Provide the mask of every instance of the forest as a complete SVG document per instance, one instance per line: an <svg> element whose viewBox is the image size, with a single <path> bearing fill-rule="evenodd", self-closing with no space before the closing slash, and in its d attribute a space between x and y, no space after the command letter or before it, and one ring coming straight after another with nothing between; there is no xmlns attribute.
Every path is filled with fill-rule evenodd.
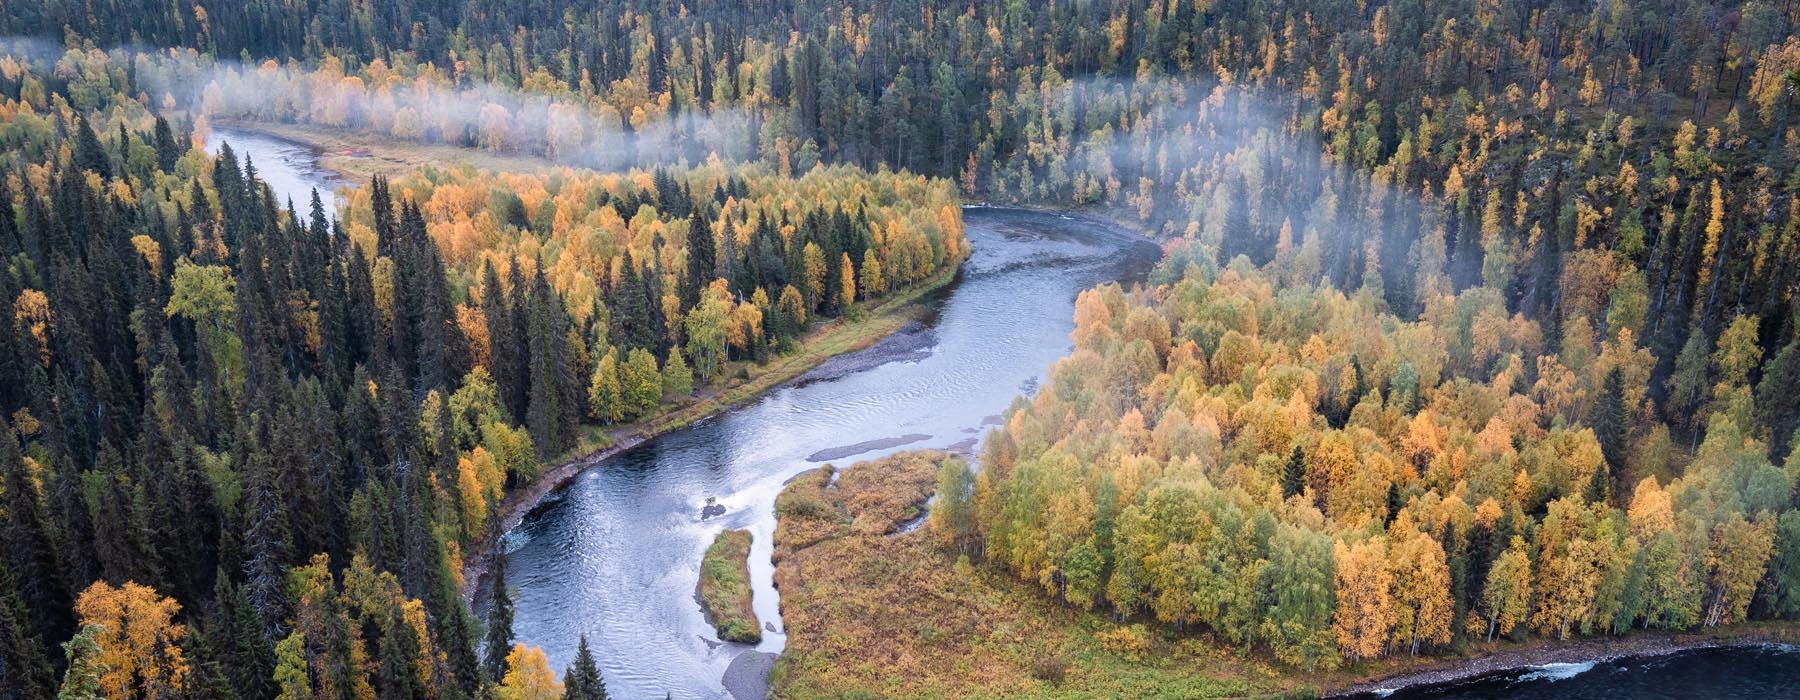
<svg viewBox="0 0 1800 700"><path fill-rule="evenodd" d="M1799 7L1760 0L1571 2L867 2L242 2L202 6L123 0L48 0L0 10L1 221L11 325L0 336L0 499L7 552L0 574L0 687L15 697L552 697L556 674L500 624L477 625L458 594L464 549L484 536L496 502L576 444L585 429L644 418L748 363L793 349L806 326L954 268L965 254L958 201L1086 208L1167 242L1169 260L1143 290L1097 289L1080 299L1073 352L987 443L978 471L947 473L933 527L948 546L1001 567L1075 607L1215 634L1306 669L1525 633L1554 638L1637 629L1691 629L1800 614L1800 519L1793 448L1800 422L1800 265ZM353 188L342 209L274 200L249 162L197 148L212 122L277 122L529 156L548 165L529 175L447 166ZM562 680L572 695L601 688L581 667Z"/></svg>
<svg viewBox="0 0 1800 700"><path fill-rule="evenodd" d="M978 473L958 464L943 470L931 522L944 547L993 560L1072 606L1208 632L1238 647L1267 649L1286 663L1308 669L1530 633L1556 639L1648 629L1685 630L1800 615L1800 525L1791 472L1770 459L1767 404L1799 350L1791 344L1759 383L1749 377L1760 358L1755 317L1738 316L1685 383L1713 374L1719 380L1695 388L1706 424L1690 436L1656 417L1644 386L1654 362L1638 341L1642 300L1616 293L1599 321L1571 320L1556 337L1520 315L1507 316L1500 293L1483 285L1445 296L1411 322L1386 311L1376 285L1346 294L1328 286L1279 286L1271 273L1242 263L1218 269L1207 255L1181 248L1167 258L1155 285L1127 295L1116 284L1085 292L1077 303L1075 352L1055 366L1043 391L1019 403L985 446Z"/></svg>
<svg viewBox="0 0 1800 700"><path fill-rule="evenodd" d="M484 540L503 495L571 448L584 426L637 420L712 384L735 361L759 361L795 347L810 321L858 312L858 305L955 267L966 249L952 187L916 176L835 167L788 179L761 168L701 167L603 175L565 170L536 175L439 170L353 189L342 211L280 201L226 143L214 158L192 131L124 96L104 115L75 110L59 91L44 105L16 93L39 75L16 63L0 105L8 162L0 186L8 324L0 354L6 434L0 445L6 564L0 568L0 686L10 698L336 697L351 698L548 697L543 653L513 645L505 624L476 625L460 595L465 549ZM576 672L594 672L590 656L563 677L572 699L603 696L598 680L581 687Z"/></svg>
<svg viewBox="0 0 1800 700"><path fill-rule="evenodd" d="M1418 288L1414 267L1442 268L1450 292L1485 283L1504 294L1508 309L1541 321L1570 318L1566 287L1645 286L1652 301L1642 339L1658 360L1650 388L1659 408L1691 409L1665 394L1679 358L1701 355L1740 312L1762 318L1758 342L1770 358L1792 336L1793 265L1800 226L1793 117L1800 70L1795 8L1766 3L1450 4L1383 3L1365 7L1127 1L1046 6L831 3L784 10L707 2L682 11L665 3L609 2L596 7L434 3L370 9L326 3L249 4L200 13L118 2L113 13L53 1L0 18L1 30L44 36L67 24L67 55L32 43L64 76L109 76L124 95L189 106L202 116L307 123L607 165L719 156L730 162L766 162L785 174L823 162L894 168L952 179L970 199L1100 207L1157 235L1207 240L1223 261L1241 253L1263 265L1281 245L1316 246L1317 269L1346 291L1377 272L1390 307L1411 318L1442 290ZM131 41L193 48L96 62L93 50ZM77 108L99 108L106 91L72 90ZM1505 283L1483 279L1487 267L1512 270ZM120 17L157 16L158 20L111 26ZM44 84L22 84L21 95L41 95ZM309 21L342 12L349 23Z"/></svg>

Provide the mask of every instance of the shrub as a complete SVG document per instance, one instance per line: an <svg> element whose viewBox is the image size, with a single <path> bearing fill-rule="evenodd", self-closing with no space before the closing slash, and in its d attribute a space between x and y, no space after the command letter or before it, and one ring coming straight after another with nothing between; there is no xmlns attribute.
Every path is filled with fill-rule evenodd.
<svg viewBox="0 0 1800 700"><path fill-rule="evenodd" d="M1134 659L1141 659L1150 650L1151 640L1146 627L1142 623L1125 627L1121 627L1097 634L1096 637L1107 651Z"/></svg>
<svg viewBox="0 0 1800 700"><path fill-rule="evenodd" d="M1066 677L1069 665L1068 659L1061 654L1053 653L1035 660L1030 674L1036 679L1055 685L1061 685Z"/></svg>

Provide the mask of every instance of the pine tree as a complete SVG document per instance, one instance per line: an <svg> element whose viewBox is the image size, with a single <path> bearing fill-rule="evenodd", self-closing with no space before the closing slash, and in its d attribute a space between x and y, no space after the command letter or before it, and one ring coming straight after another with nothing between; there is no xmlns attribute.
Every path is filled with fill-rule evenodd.
<svg viewBox="0 0 1800 700"><path fill-rule="evenodd" d="M292 561L293 538L289 511L272 446L271 426L259 412L247 418L245 422L250 438L242 472L245 476L244 501L246 524L244 532L245 548L245 592L252 611L278 611L285 596L285 569ZM277 620L264 620L264 624L273 626Z"/></svg>
<svg viewBox="0 0 1800 700"><path fill-rule="evenodd" d="M272 675L275 664L275 653L264 632L262 621L241 587L233 585L230 578L222 573L216 579L214 594L215 614L207 629L212 635L210 646L219 652L222 670L227 677L234 696L240 698L269 698L277 691L272 686Z"/></svg>
<svg viewBox="0 0 1800 700"><path fill-rule="evenodd" d="M628 250L624 255L622 270L619 281L612 289L608 307L612 310L610 336L623 351L635 348L652 348L656 340L650 321L651 311L640 268Z"/></svg>
<svg viewBox="0 0 1800 700"><path fill-rule="evenodd" d="M490 347L489 369L494 379L501 405L511 422L519 423L523 419L527 382L523 374L524 360L523 339L515 331L514 313L520 311L508 304L508 295L491 263L483 262L481 274L481 307L487 328Z"/></svg>
<svg viewBox="0 0 1800 700"><path fill-rule="evenodd" d="M1398 482L1390 481L1385 500L1385 523L1391 525L1394 519L1399 513L1404 504Z"/></svg>
<svg viewBox="0 0 1800 700"><path fill-rule="evenodd" d="M561 307L561 301L550 289L540 270L535 279L528 309L528 325L529 391L526 424L540 458L549 459L569 446L574 428L569 416L581 407L565 405L567 390L575 382L567 353L566 320Z"/></svg>

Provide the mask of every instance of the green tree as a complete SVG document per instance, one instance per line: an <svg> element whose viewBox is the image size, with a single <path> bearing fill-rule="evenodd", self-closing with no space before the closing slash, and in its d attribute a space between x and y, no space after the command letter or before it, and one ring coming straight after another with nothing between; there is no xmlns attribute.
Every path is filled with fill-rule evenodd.
<svg viewBox="0 0 1800 700"><path fill-rule="evenodd" d="M1594 432L1606 460L1610 491L1618 494L1626 482L1626 460L1628 448L1629 412L1626 402L1623 373L1620 367L1614 366L1606 373L1600 393L1593 405L1588 422Z"/></svg>
<svg viewBox="0 0 1800 700"><path fill-rule="evenodd" d="M1761 607L1772 615L1790 619L1800 617L1800 511L1790 510L1781 514L1777 522L1774 550L1769 560L1766 584L1759 592Z"/></svg>
<svg viewBox="0 0 1800 700"><path fill-rule="evenodd" d="M219 265L196 265L183 258L176 262L169 299L163 312L171 317L181 317L192 321L204 336L215 365L228 372L239 366L240 339L232 332L237 310L235 280L229 268Z"/></svg>
<svg viewBox="0 0 1800 700"><path fill-rule="evenodd" d="M663 390L661 374L654 356L644 349L633 347L620 374L621 395L625 415L630 418L641 418L649 416L657 407Z"/></svg>
<svg viewBox="0 0 1800 700"><path fill-rule="evenodd" d="M1522 538L1515 536L1507 550L1496 559L1490 569L1481 597L1482 614L1488 619L1487 640L1491 642L1496 634L1508 635L1528 621L1531 602L1531 564L1526 544Z"/></svg>
<svg viewBox="0 0 1800 700"><path fill-rule="evenodd" d="M944 461L939 470L936 488L936 497L932 504L929 517L932 530L942 540L967 555L978 545L974 508L975 482L974 473L963 460L952 458Z"/></svg>
<svg viewBox="0 0 1800 700"><path fill-rule="evenodd" d="M1303 494L1306 482L1306 466L1305 455L1301 447L1296 445L1291 452L1290 457L1284 465L1282 480L1282 494L1284 498L1290 498Z"/></svg>
<svg viewBox="0 0 1800 700"><path fill-rule="evenodd" d="M102 652L97 640L106 632L99 625L87 625L72 639L64 644L65 655L69 665L57 695L57 700L106 700L101 684L101 677L109 671L101 658Z"/></svg>
<svg viewBox="0 0 1800 700"><path fill-rule="evenodd" d="M625 416L625 405L616 350L609 348L604 356L596 363L590 380L588 397L590 415L604 423L616 423Z"/></svg>
<svg viewBox="0 0 1800 700"><path fill-rule="evenodd" d="M18 595L12 575L6 567L0 565L0 696L25 700L50 700L56 688L41 635L31 624L23 602Z"/></svg>
<svg viewBox="0 0 1800 700"><path fill-rule="evenodd" d="M687 243L687 277L684 289L683 302L690 307L698 303L701 295L714 277L717 264L713 236L709 223L696 211L688 220Z"/></svg>
<svg viewBox="0 0 1800 700"><path fill-rule="evenodd" d="M1703 421L1705 417L1697 415L1706 391L1707 361L1706 340L1700 332L1690 334L1675 359L1674 370L1668 381L1667 403L1668 414L1691 428L1697 428Z"/></svg>
<svg viewBox="0 0 1800 700"><path fill-rule="evenodd" d="M312 700L314 695L307 669L308 663L305 654L305 634L295 631L289 635L276 645L277 665L275 670L274 679L279 691L277 700Z"/></svg>
<svg viewBox="0 0 1800 700"><path fill-rule="evenodd" d="M686 351L692 360L695 374L701 382L708 382L715 378L724 365L726 346L726 328L730 313L730 303L719 293L708 292L704 294L699 304L690 310L685 321L687 333Z"/></svg>
<svg viewBox="0 0 1800 700"><path fill-rule="evenodd" d="M563 700L606 700L607 696L603 680L589 646L586 636L582 635L579 640L577 655L572 665L565 671L563 680L564 688Z"/></svg>
<svg viewBox="0 0 1800 700"><path fill-rule="evenodd" d="M687 397L694 392L694 377L683 358L680 351L671 349L668 361L663 369L662 376L662 388L664 396L678 399Z"/></svg>
<svg viewBox="0 0 1800 700"><path fill-rule="evenodd" d="M1307 669L1336 667L1339 659L1333 640L1332 619L1334 609L1332 543L1328 535L1284 523L1270 540L1268 566L1262 570L1258 596L1267 606L1260 614L1261 628L1257 636L1266 641L1282 661Z"/></svg>
<svg viewBox="0 0 1800 700"><path fill-rule="evenodd" d="M508 655L512 653L514 635L513 628L514 608L506 580L505 555L497 551L492 557L490 605L486 621L483 666L489 680L498 683L508 674Z"/></svg>
<svg viewBox="0 0 1800 700"><path fill-rule="evenodd" d="M1753 522L1745 520L1741 514L1734 513L1713 527L1706 555L1710 587L1704 622L1708 627L1735 622L1744 618L1758 582L1762 577L1773 546L1774 522L1765 518Z"/></svg>
<svg viewBox="0 0 1800 700"><path fill-rule="evenodd" d="M1800 424L1800 334L1786 345L1764 366L1761 378L1756 388L1756 410L1758 423L1768 431L1767 442L1770 448L1771 459L1780 460L1786 459Z"/></svg>

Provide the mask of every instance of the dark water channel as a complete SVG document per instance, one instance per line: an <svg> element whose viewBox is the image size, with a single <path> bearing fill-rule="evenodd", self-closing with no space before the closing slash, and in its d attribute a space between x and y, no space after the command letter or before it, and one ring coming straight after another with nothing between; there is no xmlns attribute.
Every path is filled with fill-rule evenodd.
<svg viewBox="0 0 1800 700"><path fill-rule="evenodd" d="M1499 672L1455 683L1404 689L1390 693L1368 693L1354 698L1385 698L1389 700L1783 700L1800 698L1800 647L1778 645L1756 647L1699 649L1663 656L1592 662L1551 664Z"/></svg>

